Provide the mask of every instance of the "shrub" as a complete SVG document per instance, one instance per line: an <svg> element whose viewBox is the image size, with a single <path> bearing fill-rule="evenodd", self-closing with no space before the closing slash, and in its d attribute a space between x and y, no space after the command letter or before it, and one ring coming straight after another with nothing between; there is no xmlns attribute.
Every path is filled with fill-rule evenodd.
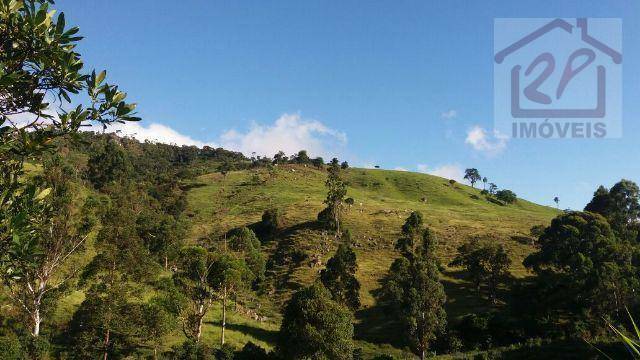
<svg viewBox="0 0 640 360"><path fill-rule="evenodd" d="M281 212L277 208L272 208L264 211L261 221L253 228L257 236L263 241L272 239L276 235L278 230L283 227L283 221Z"/></svg>
<svg viewBox="0 0 640 360"><path fill-rule="evenodd" d="M496 192L496 198L508 204L513 203L517 201L517 197L515 193L510 190L504 189L505 190L500 190Z"/></svg>
<svg viewBox="0 0 640 360"><path fill-rule="evenodd" d="M266 360L270 359L270 357L266 350L250 341L235 355L235 360Z"/></svg>
<svg viewBox="0 0 640 360"><path fill-rule="evenodd" d="M181 345L173 346L171 354L170 352L169 358L173 360L190 360L194 359L201 360L212 360L214 359L212 350L207 346L201 343L196 343L191 340L187 340Z"/></svg>
<svg viewBox="0 0 640 360"><path fill-rule="evenodd" d="M20 360L26 358L26 355L18 338L14 336L2 336L0 339L0 354L2 354L2 359L7 360Z"/></svg>
<svg viewBox="0 0 640 360"><path fill-rule="evenodd" d="M228 344L224 344L221 348L217 349L214 351L216 360L234 360L235 358L235 351L233 347Z"/></svg>

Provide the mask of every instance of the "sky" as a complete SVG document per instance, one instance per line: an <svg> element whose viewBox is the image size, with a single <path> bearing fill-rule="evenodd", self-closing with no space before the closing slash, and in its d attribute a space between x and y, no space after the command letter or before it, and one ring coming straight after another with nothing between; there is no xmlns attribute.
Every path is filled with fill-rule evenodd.
<svg viewBox="0 0 640 360"><path fill-rule="evenodd" d="M473 167L501 188L511 189L523 198L554 207L553 198L559 196L561 208L582 209L598 185L611 186L623 177L640 183L639 141L640 89L640 1L540 1L326 1L239 1L57 0L56 8L65 13L68 24L78 25L84 38L79 47L87 68L107 69L109 79L129 94L128 100L137 103L142 122L119 127L122 133L144 139L183 144L223 146L250 155L272 155L280 149L289 154L305 148L312 156L339 157L356 166L424 172L461 180L465 168ZM513 139L494 132L494 37L493 30L495 18L574 18L579 17L622 18L624 68L622 91L622 138L613 139Z"/></svg>

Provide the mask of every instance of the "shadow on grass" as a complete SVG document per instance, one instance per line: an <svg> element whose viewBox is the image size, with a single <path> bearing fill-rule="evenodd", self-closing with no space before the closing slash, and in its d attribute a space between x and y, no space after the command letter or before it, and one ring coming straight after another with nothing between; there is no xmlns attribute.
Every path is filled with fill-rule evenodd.
<svg viewBox="0 0 640 360"><path fill-rule="evenodd" d="M461 270L454 270L443 273L452 280L445 278L441 280L447 297L445 308L449 319L456 319L469 313L490 310L492 306L491 302L483 296L483 292L479 293L476 287L471 282L467 281L466 272Z"/></svg>
<svg viewBox="0 0 640 360"><path fill-rule="evenodd" d="M531 245L531 246L535 245L535 240L533 237L527 236L517 235L513 235L510 239L524 245Z"/></svg>
<svg viewBox="0 0 640 360"><path fill-rule="evenodd" d="M354 327L354 335L355 339L377 344L389 344L398 348L406 346L405 339L402 335L406 332L398 318L393 316L384 306L379 305L375 305L358 311L355 314L357 321Z"/></svg>
<svg viewBox="0 0 640 360"><path fill-rule="evenodd" d="M197 182L195 183L186 184L179 187L184 191L186 192L190 190L207 186L207 184L205 183Z"/></svg>
<svg viewBox="0 0 640 360"><path fill-rule="evenodd" d="M556 359L621 359L631 358L628 352L622 345L615 343L598 343L591 345L583 341L577 340L565 340L563 341L554 341L527 345L505 350L500 353L502 359L532 360L543 359L549 360Z"/></svg>
<svg viewBox="0 0 640 360"><path fill-rule="evenodd" d="M283 229L275 236L273 242L276 243L275 248L267 260L267 271L270 275L277 291L288 290L296 290L305 285L292 280L292 276L296 269L301 266L303 262L310 257L301 247L295 236L298 232L305 230L317 230L322 229L316 221L306 221L308 222L299 223Z"/></svg>
<svg viewBox="0 0 640 360"><path fill-rule="evenodd" d="M278 332L274 330L265 329L245 324L241 324L227 323L225 329L239 332L243 334L251 336L257 340L265 342L271 344L275 344L277 337ZM219 328L221 325L221 321L208 321L205 323L213 325Z"/></svg>

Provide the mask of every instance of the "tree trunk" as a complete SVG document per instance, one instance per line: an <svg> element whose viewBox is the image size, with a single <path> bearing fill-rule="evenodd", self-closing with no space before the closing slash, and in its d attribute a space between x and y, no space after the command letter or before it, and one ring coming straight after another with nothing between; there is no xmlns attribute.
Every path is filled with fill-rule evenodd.
<svg viewBox="0 0 640 360"><path fill-rule="evenodd" d="M227 295L227 288L225 284L223 291L222 313L221 330L221 346L223 346L225 342L225 335L226 319L226 315Z"/></svg>
<svg viewBox="0 0 640 360"><path fill-rule="evenodd" d="M198 322L196 332L196 343L198 343L200 339L202 332L203 314L204 308L204 304L200 304L199 309L197 320Z"/></svg>
<svg viewBox="0 0 640 360"><path fill-rule="evenodd" d="M164 259L164 270L166 271L168 268L168 258L165 254Z"/></svg>
<svg viewBox="0 0 640 360"><path fill-rule="evenodd" d="M105 350L104 348L104 353L103 360L107 360L108 358L108 349L110 338L110 331L111 330L107 329L105 335L104 344Z"/></svg>
<svg viewBox="0 0 640 360"><path fill-rule="evenodd" d="M154 360L157 360L157 346L154 345L153 354L153 356Z"/></svg>
<svg viewBox="0 0 640 360"><path fill-rule="evenodd" d="M33 318L33 325L32 336L37 337L39 336L40 330L41 319L39 306L37 306L34 311Z"/></svg>

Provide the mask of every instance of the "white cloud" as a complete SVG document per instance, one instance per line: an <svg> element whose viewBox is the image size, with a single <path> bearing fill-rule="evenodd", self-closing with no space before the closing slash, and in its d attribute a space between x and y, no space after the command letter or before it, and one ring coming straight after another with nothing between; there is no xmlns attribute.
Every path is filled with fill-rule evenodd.
<svg viewBox="0 0 640 360"><path fill-rule="evenodd" d="M441 113L441 118L446 119L453 119L457 117L458 115L458 114L457 110L453 109L448 110L448 111Z"/></svg>
<svg viewBox="0 0 640 360"><path fill-rule="evenodd" d="M142 122L128 122L124 124L116 123L107 127L106 132L111 133L115 133L121 136L134 138L140 141L147 141L156 142L179 145L194 145L200 147L207 145L216 147L213 143L209 143L194 139L186 135L182 134L168 126L156 123L151 123L145 126ZM102 125L92 125L91 130L98 132L102 131Z"/></svg>
<svg viewBox="0 0 640 360"><path fill-rule="evenodd" d="M304 119L298 114L284 114L271 125L264 125L253 123L247 132L240 132L233 129L222 134L219 139L220 145L224 148L239 151L247 155L254 152L259 155L271 156L281 150L289 155L303 149L307 150L311 156L321 156L329 158L337 155L337 151L346 144L347 138L344 133L330 128L316 120Z"/></svg>
<svg viewBox="0 0 640 360"><path fill-rule="evenodd" d="M215 141L209 142L183 134L166 125L155 123L136 122L116 123L108 126L105 132L117 134L121 136L134 138L140 141L148 141L179 145L187 145L221 147L230 150L239 151L248 156L255 152L259 155L272 156L279 151L284 151L288 156L302 150L307 150L310 156L321 156L330 158L338 155L347 143L347 137L345 133L330 128L319 121L310 119L304 119L298 114L284 114L271 124L264 125L256 123L252 123L248 130L244 132L233 129L222 133ZM18 126L25 126L36 118L29 114L11 116L12 121ZM102 125L96 124L84 129L90 131L103 132Z"/></svg>
<svg viewBox="0 0 640 360"><path fill-rule="evenodd" d="M403 167L396 167L392 170L400 171L404 171L405 172L409 170Z"/></svg>
<svg viewBox="0 0 640 360"><path fill-rule="evenodd" d="M508 137L496 131L491 134L481 127L476 125L467 132L467 136L464 142L470 145L476 150L484 153L488 155L494 155L499 153L507 147Z"/></svg>
<svg viewBox="0 0 640 360"><path fill-rule="evenodd" d="M464 174L463 168L456 164L447 164L435 167L432 169L425 164L417 164L417 171L423 173L441 177L448 179L453 179L459 182L463 182Z"/></svg>
<svg viewBox="0 0 640 360"><path fill-rule="evenodd" d="M254 152L259 155L272 156L281 150L290 155L304 149L312 156L332 157L337 155L337 151L346 144L347 138L344 133L334 130L315 120L302 119L299 115L284 114L272 124L264 125L253 123L246 132L240 132L232 129L223 133L214 142L208 142L185 135L166 125L155 123L144 124L144 122L128 122L124 124L114 124L108 127L106 132L134 138L140 141L149 141L180 145L187 145L221 147L230 150L239 151L249 156ZM102 126L94 125L89 129L98 132L102 132Z"/></svg>

